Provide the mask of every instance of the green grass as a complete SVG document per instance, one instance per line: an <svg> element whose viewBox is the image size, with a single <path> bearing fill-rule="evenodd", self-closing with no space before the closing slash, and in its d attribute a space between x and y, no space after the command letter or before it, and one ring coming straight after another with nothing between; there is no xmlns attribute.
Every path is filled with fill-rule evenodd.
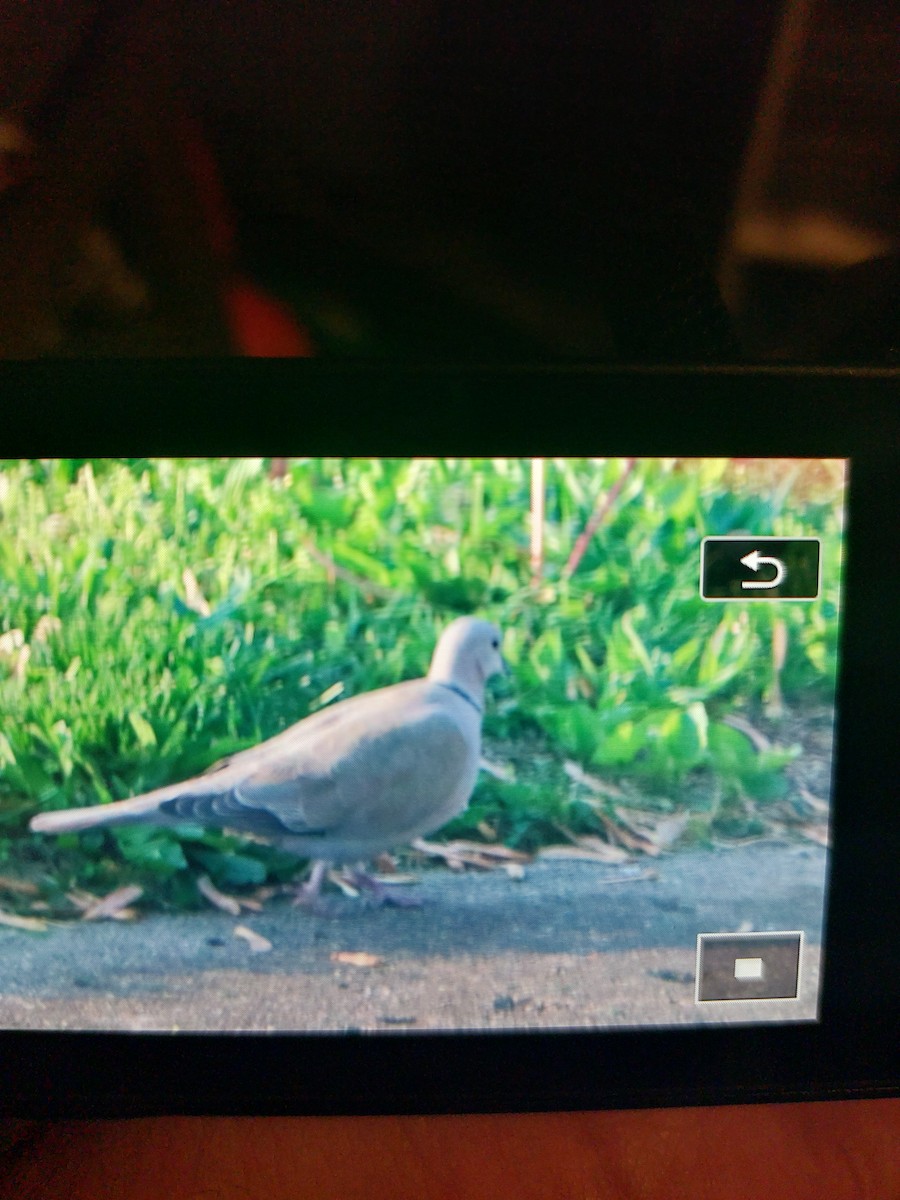
<svg viewBox="0 0 900 1200"><path fill-rule="evenodd" d="M827 463L765 468L719 460L638 462L570 579L562 568L598 500L624 474L623 460L552 460L547 463L545 570L537 588L529 580L529 460L291 460L285 480L270 479L264 460L33 462L0 464L0 856L38 865L57 881L99 887L137 878L166 902L187 903L198 870L231 887L286 876L291 863L273 851L202 831L131 830L38 840L25 831L33 812L125 797L198 772L226 754L264 739L328 702L424 673L440 629L454 615L476 611L501 623L513 678L497 687L485 721L486 753L499 746L516 771L509 784L482 775L469 813L450 831L471 833L486 822L508 841L531 848L566 828L599 831L598 816L562 769L568 760L621 785L645 807L691 808L694 837L733 831L736 817L783 795L792 747L763 752L722 720L731 712L756 712L779 685L789 706L832 702L835 677L839 574L840 499ZM696 588L700 539L747 530L774 535L819 534L828 545L822 594L813 604L704 604ZM772 649L779 621L787 635L787 655L776 681Z"/></svg>

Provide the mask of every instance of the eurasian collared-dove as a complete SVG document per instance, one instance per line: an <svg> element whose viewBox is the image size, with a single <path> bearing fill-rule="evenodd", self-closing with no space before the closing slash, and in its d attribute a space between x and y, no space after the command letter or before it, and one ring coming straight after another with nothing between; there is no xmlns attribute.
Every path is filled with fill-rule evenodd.
<svg viewBox="0 0 900 1200"><path fill-rule="evenodd" d="M452 622L439 638L427 676L366 693L325 708L257 746L235 755L204 775L115 803L41 814L31 820L32 831L56 833L135 823L173 826L188 823L224 828L270 839L297 856L316 860L305 896L315 900L329 862L350 863L365 859L438 829L466 807L479 769L481 728L486 679L507 669L500 653L500 631L488 621L464 616ZM360 873L359 882L372 884Z"/></svg>

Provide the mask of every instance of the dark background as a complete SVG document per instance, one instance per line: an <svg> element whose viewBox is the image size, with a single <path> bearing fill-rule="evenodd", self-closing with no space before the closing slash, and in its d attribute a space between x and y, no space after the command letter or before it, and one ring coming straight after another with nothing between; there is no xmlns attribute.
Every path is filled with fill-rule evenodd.
<svg viewBox="0 0 900 1200"><path fill-rule="evenodd" d="M713 283L713 270L779 9L772 3L520 3L430 0L398 5L380 2L360 5L269 6L263 19L235 23L201 19L191 32L210 52L192 87L215 132L231 193L241 211L244 247L261 274L317 318L308 294L322 288L359 326L357 351L370 339L384 352L520 359L541 356L727 360L737 351Z"/></svg>
<svg viewBox="0 0 900 1200"><path fill-rule="evenodd" d="M239 237L228 267L246 272L305 326L320 357L462 361L589 360L624 362L896 362L897 348L900 104L896 79L900 32L888 0L861 0L849 10L835 0L560 1L398 0L234 3L36 0L23 11L8 3L0 45L0 112L25 115L48 162L58 159L56 190L80 195L81 210L112 226L127 254L175 313L172 325L212 323L187 296L217 287L199 248L205 219L171 201L186 186L171 162L186 113L198 120L224 182ZM192 345L150 330L145 345L100 335L80 312L75 338L51 353L218 352L213 332ZM9 222L8 247L16 264L34 262L26 286L40 274L40 239ZM751 246L734 233L762 215L775 229Z"/></svg>

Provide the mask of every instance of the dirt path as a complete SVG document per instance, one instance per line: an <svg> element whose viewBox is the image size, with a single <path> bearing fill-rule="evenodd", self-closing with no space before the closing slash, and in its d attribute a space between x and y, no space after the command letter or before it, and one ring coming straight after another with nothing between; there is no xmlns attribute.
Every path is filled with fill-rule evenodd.
<svg viewBox="0 0 900 1200"><path fill-rule="evenodd" d="M741 930L806 930L807 947L800 1001L766 1001L766 1018L814 1017L826 855L817 847L761 844L728 851L680 853L635 869L574 862L538 862L526 868L524 879L514 880L502 872L461 875L438 869L422 874L422 909L369 908L358 901L339 898L335 917L314 917L280 901L240 921L272 942L272 951L254 954L233 932L236 920L221 912L149 915L137 923L77 923L39 936L0 928L0 1028L282 1030L505 1028L687 1023L702 1020L746 1020L750 1006L743 1002L698 1007L693 1003L696 933ZM334 954L372 955L372 966L334 960Z"/></svg>

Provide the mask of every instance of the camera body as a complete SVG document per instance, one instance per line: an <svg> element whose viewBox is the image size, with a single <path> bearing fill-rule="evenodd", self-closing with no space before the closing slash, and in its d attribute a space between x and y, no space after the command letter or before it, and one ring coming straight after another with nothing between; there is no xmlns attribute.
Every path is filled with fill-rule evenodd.
<svg viewBox="0 0 900 1200"><path fill-rule="evenodd" d="M8 1081L0 1106L9 1115L491 1111L687 1104L890 1094L896 1090L896 951L892 726L897 674L893 485L900 442L893 372L750 369L357 369L299 362L6 365L5 391L16 398L4 438L6 539L17 522L21 561L59 555L58 604L79 578L83 601L37 620L14 555L6 555L6 790L24 813L8 838L13 866L38 862L75 907L45 920L25 895L1 932L0 1057ZM392 779L385 803L409 802L430 766L406 700L447 624L463 615L494 621L511 674L488 678L477 698L461 684L438 704L478 709L480 775L465 811L379 863L378 881L395 897L414 873L423 908L364 907L352 877L332 867L332 912L298 911L278 891L291 878L290 862L255 839L237 843L227 822L152 820L28 843L26 816L174 790L181 783L248 802L258 774L226 775L300 721L277 780L312 810L308 781L318 768L340 782L365 757L368 784L352 796L358 812L377 799L379 771ZM75 768L36 790L16 771L39 727L71 731L71 754L108 794L90 795ZM112 687L115 670L136 671L122 721L89 744L75 701L79 671ZM338 749L324 735L369 692L400 750L371 752L372 728L347 734ZM177 744L162 696L192 663L182 703L194 733ZM79 668L63 652L71 626L84 634ZM285 813L266 799L266 831ZM391 773L398 753L412 785Z"/></svg>

